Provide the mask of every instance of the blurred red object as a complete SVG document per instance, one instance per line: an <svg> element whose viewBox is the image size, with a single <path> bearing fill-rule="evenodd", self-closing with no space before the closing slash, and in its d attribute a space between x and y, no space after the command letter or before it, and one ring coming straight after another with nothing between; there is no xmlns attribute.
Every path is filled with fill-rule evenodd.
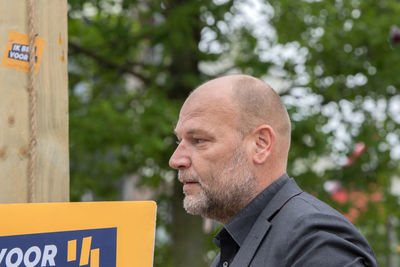
<svg viewBox="0 0 400 267"><path fill-rule="evenodd" d="M372 192L368 193L367 192L349 189L346 189L340 181L336 180L329 180L324 183L323 187L327 193L328 192L333 200L338 203L342 205L351 205L347 212L344 212L343 215L352 222L355 223L358 218L361 214L366 212L370 203L377 203L382 201L382 194L378 190L376 184L370 184L369 187ZM359 152L363 150L357 151Z"/></svg>
<svg viewBox="0 0 400 267"><path fill-rule="evenodd" d="M353 165L357 158L359 157L366 151L367 147L365 143L363 142L358 142L354 147L352 154L348 157L346 162L345 166L349 166Z"/></svg>
<svg viewBox="0 0 400 267"><path fill-rule="evenodd" d="M341 204L345 204L346 203L348 199L348 195L346 191L344 189L340 189L340 190L333 192L331 194L332 199L337 202Z"/></svg>
<svg viewBox="0 0 400 267"><path fill-rule="evenodd" d="M348 213L344 214L344 215L350 222L354 223L357 219L360 214L360 212L355 208L350 208Z"/></svg>

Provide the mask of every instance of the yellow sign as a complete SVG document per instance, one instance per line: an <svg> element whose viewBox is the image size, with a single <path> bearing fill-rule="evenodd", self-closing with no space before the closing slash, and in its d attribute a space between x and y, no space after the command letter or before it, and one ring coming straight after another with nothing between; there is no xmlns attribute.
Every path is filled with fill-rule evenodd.
<svg viewBox="0 0 400 267"><path fill-rule="evenodd" d="M151 201L97 202L63 203L4 204L0 205L0 267L18 266L37 267L51 266L66 267L84 266L91 267L151 267L153 262L156 212L156 203Z"/></svg>
<svg viewBox="0 0 400 267"><path fill-rule="evenodd" d="M29 72L29 53L30 49L29 44L29 36L25 34L13 31L10 31L8 40L2 63L3 66L15 69L21 71L25 72ZM44 39L36 37L34 42L35 62L35 73L37 73L39 69L40 64L45 43Z"/></svg>

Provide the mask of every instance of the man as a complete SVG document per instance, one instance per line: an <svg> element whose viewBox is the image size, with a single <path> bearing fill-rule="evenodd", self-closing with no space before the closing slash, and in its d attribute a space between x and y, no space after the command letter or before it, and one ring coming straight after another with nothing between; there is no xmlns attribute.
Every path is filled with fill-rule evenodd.
<svg viewBox="0 0 400 267"><path fill-rule="evenodd" d="M184 207L187 212L216 220L224 224L223 228L214 239L221 251L211 265L224 267L267 266L275 267L288 266L377 266L374 254L367 242L350 222L332 208L300 189L293 179L289 178L286 173L287 158L290 145L290 119L279 97L270 87L260 80L247 75L231 75L212 80L202 85L192 92L183 105L175 131L178 139L178 145L169 162L171 167L179 170L179 179L183 184L183 190L185 194Z"/></svg>

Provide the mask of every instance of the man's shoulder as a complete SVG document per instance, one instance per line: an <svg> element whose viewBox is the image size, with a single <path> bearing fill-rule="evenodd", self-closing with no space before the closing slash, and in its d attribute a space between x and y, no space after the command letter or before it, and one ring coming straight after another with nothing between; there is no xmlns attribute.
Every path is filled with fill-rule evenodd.
<svg viewBox="0 0 400 267"><path fill-rule="evenodd" d="M308 193L303 191L302 193L295 196L291 199L282 207L282 211L291 211L293 215L302 216L306 214L314 214L316 213L321 214L325 214L334 216L345 217L333 208L326 203L314 196Z"/></svg>
<svg viewBox="0 0 400 267"><path fill-rule="evenodd" d="M279 211L276 215L280 214L283 215L289 214L292 219L296 217L300 217L305 215L318 214L323 214L345 218L339 212L327 204L316 197L306 192L301 189L293 178L290 178L281 189L276 193L275 197L274 197L276 201L271 201L269 205L279 209ZM272 208L267 206L266 209Z"/></svg>
<svg viewBox="0 0 400 267"><path fill-rule="evenodd" d="M368 243L352 223L347 220L344 216L324 202L313 196L305 192L301 192L287 200L270 220L271 225L267 236L261 249L265 255L269 255L255 261L260 262L275 260L278 264L284 262L283 266L342 266L350 262L355 264L350 266L376 266L373 252ZM357 263L357 260L368 263L364 265ZM272 242L275 246L269 246Z"/></svg>
<svg viewBox="0 0 400 267"><path fill-rule="evenodd" d="M362 243L367 243L358 230L345 216L324 202L309 193L303 191L289 199L281 206L279 210L270 221L274 228L271 232L286 232L287 234L283 236L277 236L278 239L281 238L287 241L297 237L301 238L302 235L307 235L313 232L324 233L322 232L329 233L328 237L332 235L340 236L345 239L354 239L361 240Z"/></svg>
<svg viewBox="0 0 400 267"><path fill-rule="evenodd" d="M279 221L279 224L283 223L290 227L298 228L300 223L302 225L310 224L314 225L319 224L322 226L328 224L333 224L340 225L343 227L351 228L351 230L356 230L355 226L342 214L324 202L312 195L306 192L302 192L289 200L282 206L280 210L272 220L272 225L275 221ZM286 219L290 218L290 220Z"/></svg>

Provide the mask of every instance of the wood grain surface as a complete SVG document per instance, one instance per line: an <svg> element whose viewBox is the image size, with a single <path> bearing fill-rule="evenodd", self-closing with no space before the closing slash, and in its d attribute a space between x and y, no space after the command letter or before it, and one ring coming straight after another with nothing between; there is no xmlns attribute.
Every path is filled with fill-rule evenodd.
<svg viewBox="0 0 400 267"><path fill-rule="evenodd" d="M57 202L69 200L69 165L68 132L68 109L67 30L67 0L35 0L35 9L36 29L39 37L45 39L45 44L39 70L36 76L37 104L37 144L36 169L35 198L37 202ZM0 203L11 203L26 202L28 195L28 181L27 168L29 153L29 140L28 81L28 73L17 70L0 65ZM3 60L10 31L28 34L28 19L26 1L22 0L0 0L0 55Z"/></svg>

